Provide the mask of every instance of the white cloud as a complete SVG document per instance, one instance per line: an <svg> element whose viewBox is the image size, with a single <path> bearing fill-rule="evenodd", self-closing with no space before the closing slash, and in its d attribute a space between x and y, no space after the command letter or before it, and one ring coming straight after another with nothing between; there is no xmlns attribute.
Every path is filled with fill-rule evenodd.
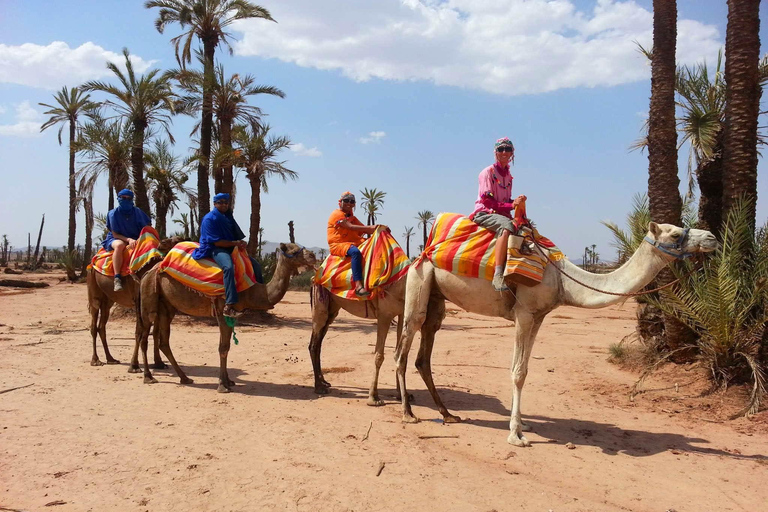
<svg viewBox="0 0 768 512"><path fill-rule="evenodd" d="M43 115L32 107L29 101L24 101L16 106L16 123L9 125L0 125L0 136L33 137L40 136L40 127L43 122Z"/></svg>
<svg viewBox="0 0 768 512"><path fill-rule="evenodd" d="M290 150L300 156L318 157L322 156L322 152L315 147L310 148L306 147L303 143L295 143L290 145Z"/></svg>
<svg viewBox="0 0 768 512"><path fill-rule="evenodd" d="M363 144L375 143L379 143L387 134L383 131L374 131L369 133L367 137L361 137L358 141Z"/></svg>
<svg viewBox="0 0 768 512"><path fill-rule="evenodd" d="M425 81L507 95L534 94L565 88L619 85L649 78L650 68L636 49L635 40L650 48L652 41L652 13L630 0L596 0L592 9L579 9L575 0L382 0L375 2L361 2L357 0L295 0L269 7L278 24L267 23L262 20L244 20L233 26L244 34L235 47L237 54L276 58L302 66L326 70L338 70L358 82L372 79ZM723 43L716 27L683 18L678 25L678 61L689 64L705 57L713 58Z"/></svg>
<svg viewBox="0 0 768 512"><path fill-rule="evenodd" d="M55 90L65 85L76 86L88 80L103 78L113 74L106 68L107 61L114 62L124 71L124 58L122 54L106 50L90 41L75 48L70 48L67 43L57 41L45 46L29 43L16 46L0 44L0 83L10 83ZM131 55L131 60L137 73L145 72L154 61L146 61L136 55Z"/></svg>

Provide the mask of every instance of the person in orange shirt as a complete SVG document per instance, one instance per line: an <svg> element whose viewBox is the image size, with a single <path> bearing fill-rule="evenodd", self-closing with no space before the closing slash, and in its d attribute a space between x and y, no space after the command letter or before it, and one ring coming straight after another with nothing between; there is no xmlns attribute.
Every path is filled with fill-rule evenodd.
<svg viewBox="0 0 768 512"><path fill-rule="evenodd" d="M372 234L379 226L389 231L389 227L382 225L364 225L353 214L356 203L355 196L347 190L339 200L339 208L333 212L329 218L327 228L327 237L330 250L330 254L341 257L351 257L352 265L353 283L356 295L362 297L370 295L369 291L365 290L363 281L362 254L358 248L364 241L362 234Z"/></svg>

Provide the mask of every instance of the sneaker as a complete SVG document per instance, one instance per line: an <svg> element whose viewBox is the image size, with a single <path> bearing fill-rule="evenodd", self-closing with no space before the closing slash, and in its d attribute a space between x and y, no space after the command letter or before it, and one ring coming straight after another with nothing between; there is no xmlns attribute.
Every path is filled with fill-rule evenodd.
<svg viewBox="0 0 768 512"><path fill-rule="evenodd" d="M227 317L236 318L240 317L243 313L240 311L235 310L234 306L229 304L226 304L223 310L223 316Z"/></svg>
<svg viewBox="0 0 768 512"><path fill-rule="evenodd" d="M509 287L505 283L503 275L494 275L492 282L493 288L494 286L495 291L499 292L510 291Z"/></svg>
<svg viewBox="0 0 768 512"><path fill-rule="evenodd" d="M115 278L114 281L114 285L113 290L116 292L122 291L124 289L123 287L122 280L119 278Z"/></svg>
<svg viewBox="0 0 768 512"><path fill-rule="evenodd" d="M355 294L359 297L365 297L370 295L370 292L366 290L363 288L356 288L355 290Z"/></svg>

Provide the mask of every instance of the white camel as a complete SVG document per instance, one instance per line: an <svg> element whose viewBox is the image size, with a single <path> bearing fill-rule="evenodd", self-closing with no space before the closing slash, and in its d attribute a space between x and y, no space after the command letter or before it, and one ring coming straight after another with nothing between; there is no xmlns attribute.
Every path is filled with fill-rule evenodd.
<svg viewBox="0 0 768 512"><path fill-rule="evenodd" d="M312 314L312 332L309 345L309 351L314 373L314 391L319 394L327 394L331 385L324 378L320 362L322 343L328 329L342 309L359 318L375 318L377 322L377 340L375 350L375 366L367 403L371 406L380 406L385 403L378 396L378 379L380 368L384 359L384 349L387 336L393 319L398 317L397 328L397 339L399 339L402 331L402 318L405 301L406 276L404 276L389 286L375 298L369 301L342 298L332 294L320 285L313 285L311 292Z"/></svg>
<svg viewBox="0 0 768 512"><path fill-rule="evenodd" d="M403 422L418 422L411 410L405 380L408 353L415 334L421 328L422 337L416 365L446 423L459 422L460 418L449 413L442 402L434 386L431 373L431 356L435 330L439 327L444 315L444 300L449 300L467 311L488 316L497 316L516 321L516 335L511 366L511 377L513 383L509 443L518 446L531 446L522 433L531 429L521 421L521 394L528 370L528 363L537 333L546 315L561 304L585 308L603 308L627 298L593 291L562 275L553 265L558 266L564 273L596 289L619 294L636 292L651 282L660 270L677 258L696 253L704 253L714 251L718 242L708 230L685 229L668 224L651 223L645 240L629 260L617 270L608 274L593 274L585 271L566 260L547 265L542 282L534 287L518 286L514 298L510 292L499 293L494 291L490 281L459 276L435 267L428 260L409 269L407 279L403 336L399 338L396 351L397 371L403 410Z"/></svg>

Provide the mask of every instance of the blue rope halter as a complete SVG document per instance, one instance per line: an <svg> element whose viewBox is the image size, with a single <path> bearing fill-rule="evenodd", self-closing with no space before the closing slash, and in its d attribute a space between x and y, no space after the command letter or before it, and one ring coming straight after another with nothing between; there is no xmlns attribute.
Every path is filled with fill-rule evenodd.
<svg viewBox="0 0 768 512"><path fill-rule="evenodd" d="M662 252L677 259L686 259L694 254L683 250L683 245L687 239L690 229L685 227L681 236L676 243L659 242L658 240L654 240L647 236L644 237L644 241L647 242Z"/></svg>

